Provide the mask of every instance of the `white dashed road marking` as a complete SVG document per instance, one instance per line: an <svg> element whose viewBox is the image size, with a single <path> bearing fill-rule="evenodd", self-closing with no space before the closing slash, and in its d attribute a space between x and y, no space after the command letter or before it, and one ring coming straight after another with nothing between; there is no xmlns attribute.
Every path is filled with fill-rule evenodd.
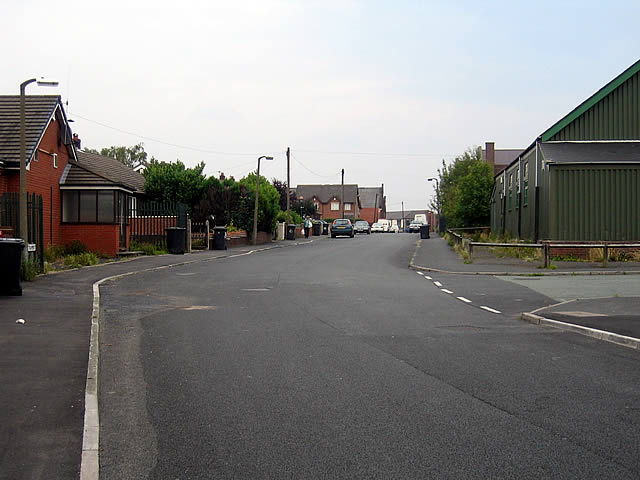
<svg viewBox="0 0 640 480"><path fill-rule="evenodd" d="M440 282L436 281L432 282L438 287L442 287L442 284Z"/></svg>
<svg viewBox="0 0 640 480"><path fill-rule="evenodd" d="M453 294L453 292L449 290L445 289L441 289L442 292L449 294Z"/></svg>
<svg viewBox="0 0 640 480"><path fill-rule="evenodd" d="M428 276L425 275L424 278L428 280L432 280L432 277Z"/></svg>
<svg viewBox="0 0 640 480"><path fill-rule="evenodd" d="M492 313L500 314L501 312L492 308L485 306L484 306L479 307L481 308Z"/></svg>
<svg viewBox="0 0 640 480"><path fill-rule="evenodd" d="M456 298L466 303L472 303L472 301L461 296L459 296Z"/></svg>
<svg viewBox="0 0 640 480"><path fill-rule="evenodd" d="M421 275L425 275L421 272L416 272L417 274L423 276Z"/></svg>

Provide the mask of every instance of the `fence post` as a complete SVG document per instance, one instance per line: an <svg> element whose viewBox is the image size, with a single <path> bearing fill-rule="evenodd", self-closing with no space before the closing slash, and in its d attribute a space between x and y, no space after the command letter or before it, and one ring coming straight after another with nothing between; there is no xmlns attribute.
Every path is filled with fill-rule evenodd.
<svg viewBox="0 0 640 480"><path fill-rule="evenodd" d="M205 235L206 241L205 246L206 244L206 250L210 250L209 233L210 226L208 218L205 222Z"/></svg>
<svg viewBox="0 0 640 480"><path fill-rule="evenodd" d="M543 247L544 255L544 268L548 268L550 263L549 255L550 251L549 245L548 243L544 243Z"/></svg>
<svg viewBox="0 0 640 480"><path fill-rule="evenodd" d="M473 242L469 242L468 247L469 260L471 261L472 260L473 250Z"/></svg>
<svg viewBox="0 0 640 480"><path fill-rule="evenodd" d="M187 216L186 229L186 238L187 236L186 243L187 243L186 248L187 253L191 253L192 240L191 235L191 226L192 228L191 222L191 218Z"/></svg>
<svg viewBox="0 0 640 480"><path fill-rule="evenodd" d="M608 256L609 258L608 243L606 242L604 242L603 251L603 266L605 269L608 265Z"/></svg>

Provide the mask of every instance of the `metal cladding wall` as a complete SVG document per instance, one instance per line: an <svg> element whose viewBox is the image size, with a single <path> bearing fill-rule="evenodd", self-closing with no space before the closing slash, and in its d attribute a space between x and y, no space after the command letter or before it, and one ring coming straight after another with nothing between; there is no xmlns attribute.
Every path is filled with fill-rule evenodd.
<svg viewBox="0 0 640 480"><path fill-rule="evenodd" d="M640 164L549 164L550 177L548 215L549 238L554 240L577 241L640 241Z"/></svg>
<svg viewBox="0 0 640 480"><path fill-rule="evenodd" d="M550 138L543 137L543 141L569 141L598 140L623 140L640 139L640 71L627 80L569 124Z"/></svg>

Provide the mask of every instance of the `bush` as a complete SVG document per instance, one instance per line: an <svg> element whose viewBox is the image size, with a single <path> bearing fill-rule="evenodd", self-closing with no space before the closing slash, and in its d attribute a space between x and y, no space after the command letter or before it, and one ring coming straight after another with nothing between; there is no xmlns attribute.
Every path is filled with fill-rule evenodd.
<svg viewBox="0 0 640 480"><path fill-rule="evenodd" d="M51 263L63 257L65 253L65 247L60 245L52 245L46 249L44 254L46 262Z"/></svg>
<svg viewBox="0 0 640 480"><path fill-rule="evenodd" d="M98 263L98 258L96 254L87 252L74 255L69 255L65 256L64 261L64 265L71 268L77 268L82 266L86 266L95 265Z"/></svg>
<svg viewBox="0 0 640 480"><path fill-rule="evenodd" d="M64 255L78 255L89 252L89 250L86 244L78 240L73 240L73 241L65 245L64 250Z"/></svg>
<svg viewBox="0 0 640 480"><path fill-rule="evenodd" d="M27 281L32 281L40 272L40 267L38 262L32 259L26 261L22 260L21 276L22 280Z"/></svg>
<svg viewBox="0 0 640 480"><path fill-rule="evenodd" d="M143 243L131 242L130 246L130 250L135 251L141 251L145 255L150 256L155 255L159 255L167 252L161 248L157 248L154 244L148 243Z"/></svg>

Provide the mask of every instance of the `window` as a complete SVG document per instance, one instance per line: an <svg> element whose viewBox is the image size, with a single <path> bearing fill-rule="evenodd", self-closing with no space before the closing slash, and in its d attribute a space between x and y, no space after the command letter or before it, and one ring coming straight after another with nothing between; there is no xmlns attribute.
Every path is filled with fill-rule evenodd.
<svg viewBox="0 0 640 480"><path fill-rule="evenodd" d="M321 205L320 203L316 201L315 203L314 201L314 205L316 209L318 212L321 211Z"/></svg>
<svg viewBox="0 0 640 480"><path fill-rule="evenodd" d="M53 153L53 166L54 168L58 168L58 155L57 153Z"/></svg>
<svg viewBox="0 0 640 480"><path fill-rule="evenodd" d="M62 191L62 219L63 223L100 223L104 224L115 223L118 217L116 213L116 196L119 194L113 190L79 190L77 191L67 190Z"/></svg>
<svg viewBox="0 0 640 480"><path fill-rule="evenodd" d="M350 203L345 203L344 205L345 211L351 211L352 207L352 204Z"/></svg>
<svg viewBox="0 0 640 480"><path fill-rule="evenodd" d="M331 210L334 211L338 211L340 209L340 205L339 202L332 201L331 204Z"/></svg>

